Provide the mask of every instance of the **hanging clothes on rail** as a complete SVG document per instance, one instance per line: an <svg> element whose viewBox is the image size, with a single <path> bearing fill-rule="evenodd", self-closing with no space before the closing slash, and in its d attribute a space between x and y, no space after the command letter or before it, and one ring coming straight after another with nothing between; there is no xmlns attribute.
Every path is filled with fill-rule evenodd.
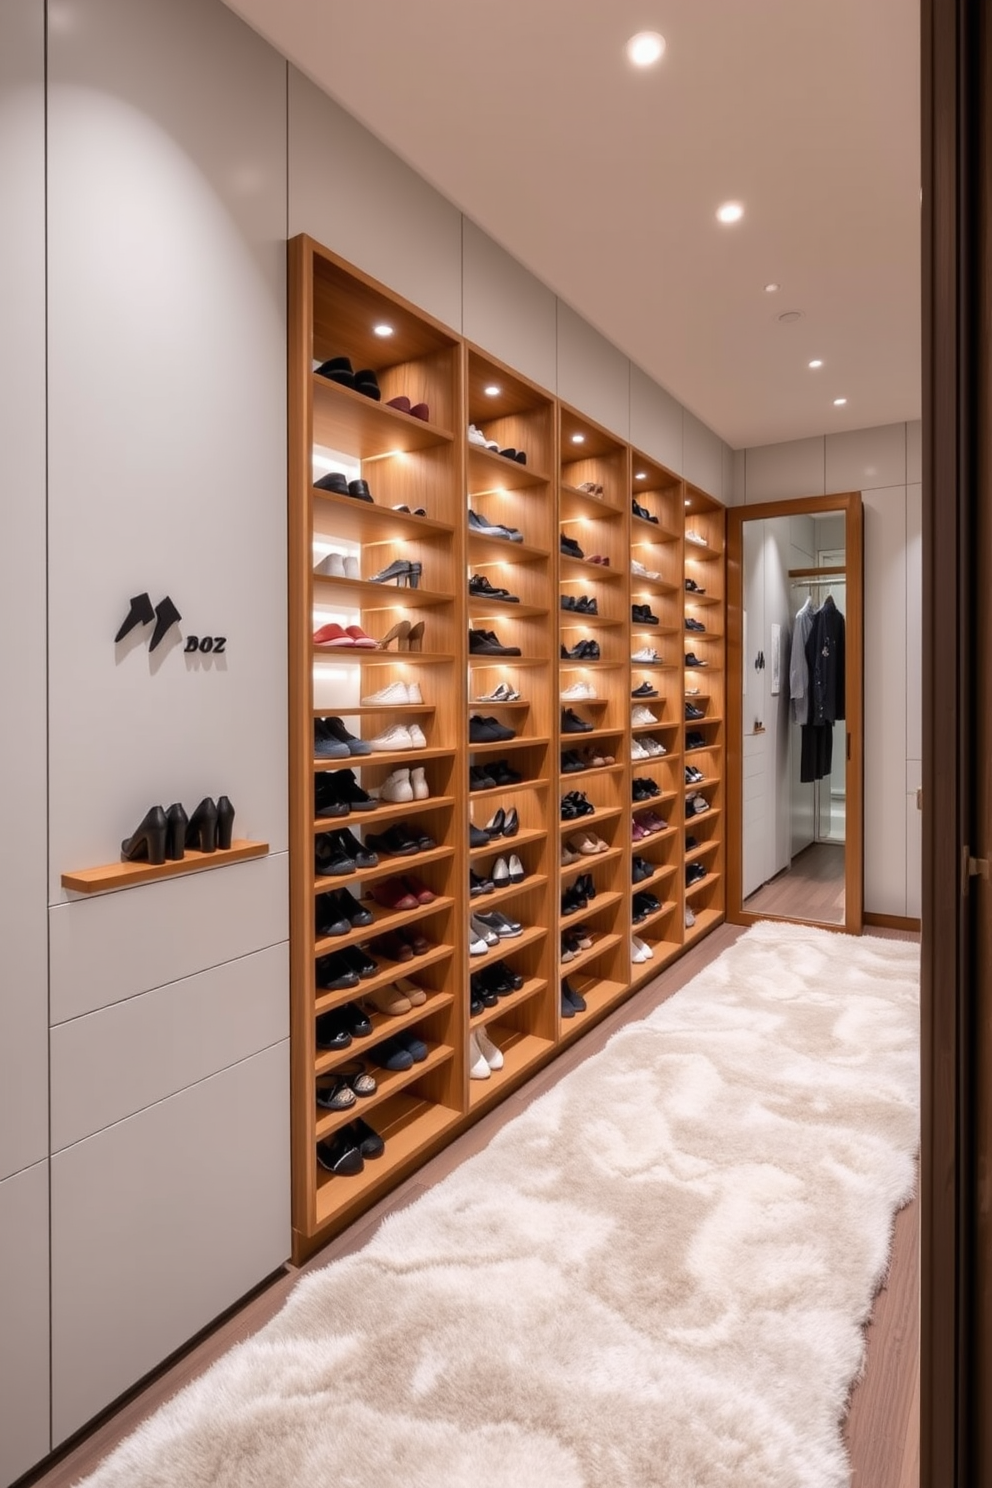
<svg viewBox="0 0 992 1488"><path fill-rule="evenodd" d="M845 719L845 620L829 594L823 604L815 613L805 649L808 670L809 710L802 731L800 777L803 782L818 780L830 774L832 766L833 724Z"/></svg>
<svg viewBox="0 0 992 1488"><path fill-rule="evenodd" d="M806 599L795 618L790 655L790 694L793 720L801 725L807 722L809 711L809 668L806 656L806 646L814 621L815 609L811 596Z"/></svg>

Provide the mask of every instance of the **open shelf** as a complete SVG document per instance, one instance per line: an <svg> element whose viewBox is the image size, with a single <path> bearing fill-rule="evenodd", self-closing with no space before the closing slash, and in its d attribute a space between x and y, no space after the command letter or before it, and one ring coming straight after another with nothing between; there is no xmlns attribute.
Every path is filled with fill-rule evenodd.
<svg viewBox="0 0 992 1488"><path fill-rule="evenodd" d="M323 448L352 452L364 461L400 452L420 451L440 444L453 443L454 436L450 431L390 407L383 401L377 402L314 372L312 378L313 433L315 444Z"/></svg>
<svg viewBox="0 0 992 1488"><path fill-rule="evenodd" d="M333 539L369 546L377 542L398 542L415 541L423 537L446 537L452 533L452 526L427 516L419 517L410 512L406 513L348 496L311 487L314 516L333 530Z"/></svg>
<svg viewBox="0 0 992 1488"><path fill-rule="evenodd" d="M219 849L210 854L187 849L182 859L155 865L144 862L120 862L66 872L61 875L61 883L64 888L76 893L87 894L122 889L141 884L223 866L267 855L269 851L268 843L236 838L229 849Z"/></svg>
<svg viewBox="0 0 992 1488"><path fill-rule="evenodd" d="M554 1039L491 1027L486 1031L501 1050L504 1062L501 1069L492 1071L488 1079L469 1081L469 1108L474 1111L501 1098L506 1087L516 1082L531 1068L536 1067L554 1047ZM487 1010L498 1015L499 1009Z"/></svg>

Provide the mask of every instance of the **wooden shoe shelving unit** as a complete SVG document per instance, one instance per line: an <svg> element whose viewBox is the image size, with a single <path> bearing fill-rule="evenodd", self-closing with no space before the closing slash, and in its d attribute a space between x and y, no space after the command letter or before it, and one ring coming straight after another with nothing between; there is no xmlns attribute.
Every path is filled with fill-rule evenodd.
<svg viewBox="0 0 992 1488"><path fill-rule="evenodd" d="M700 795L710 804L704 813L691 815L686 807L685 834L697 840L691 848L682 843L686 872L692 863L702 863L707 874L685 888L685 905L693 912L694 924L683 929L684 944L692 944L723 920L726 902L725 839L726 805L725 773L726 763L725 734L726 692L725 649L725 509L702 491L686 483L684 500L685 530L705 539L705 546L684 539L684 577L696 583L706 594L684 591L684 614L706 626L704 631L685 631L683 652L694 655L704 666L684 668L685 701L703 709L704 719L685 722L685 734L699 733L705 742L701 747L685 749L684 763L702 771L705 781L684 787L684 800Z"/></svg>
<svg viewBox="0 0 992 1488"><path fill-rule="evenodd" d="M724 917L723 514L719 504L304 235L289 244L290 313L289 388L291 1023L294 1260L311 1253ZM317 836L346 828L361 838L400 822L414 824L436 844L413 858L389 857L345 877L320 878L314 869ZM705 691L704 750L690 753L706 772L711 812L694 822L706 879L684 890L683 677ZM400 975L420 983L428 1000L401 1015L373 1014L373 1033L336 1052L316 1047L316 1017L390 985ZM429 797L332 818L316 816L315 783L323 773L347 768L372 796L394 769L422 767ZM409 961L371 949L378 969L355 988L331 990L318 985L320 957L414 926L429 946ZM423 730L426 747L387 749L348 759L314 758L314 719L334 715L365 740L401 724ZM317 1144L362 1117L385 1139L385 1152L352 1178L327 1173L316 1161ZM377 1092L343 1113L316 1106L315 1079L361 1058L378 1080ZM357 626L377 640L403 621L424 624L418 650L315 647L312 634L325 622ZM635 851L657 866L646 887L663 905L633 932L652 945L652 961L631 965L631 856ZM344 888L374 914L374 923L340 936L317 936L320 896ZM631 844L631 776L656 778L664 794L650 803L670 826L642 843ZM469 1010L469 976L502 959L523 984L475 1017ZM524 931L479 956L469 956L469 915L491 908L521 922ZM427 1057L403 1072L378 1069L369 1053L391 1033L413 1031L427 1046ZM338 355L377 373L381 403L315 373L317 364ZM414 873L436 897L407 911L373 901L376 884ZM505 1062L487 1080L469 1079L468 1042L477 1025L500 1047ZM484 877L513 852L524 864L524 882L471 898L469 869ZM468 825L484 826L501 807L519 813L519 833L471 849ZM647 676L659 690L654 727L631 727L631 689ZM562 866L562 842L588 828L606 843L606 851ZM368 482L373 501L318 489L314 483L331 470ZM471 715L494 717L516 733L504 743L468 743ZM597 890L583 911L563 917L561 894L585 872ZM470 768L504 763L520 779L470 790ZM421 564L416 589L371 580L396 561ZM321 577L313 568L330 551L356 559L358 577ZM520 656L471 654L469 630L489 630ZM479 533L468 526L468 511L523 533L522 544ZM422 702L363 702L394 682L419 685ZM574 821L560 821L561 797L582 790L596 811ZM593 942L561 964L561 930L584 926ZM472 573L516 595L518 603L468 596ZM630 762L631 741L644 733L665 744L665 756ZM586 1012L562 1016L561 980L565 976L586 1001ZM575 772L561 770L567 749L614 761ZM502 448L526 451L524 464L468 440L469 423ZM560 607L568 594L595 596L597 614L586 616ZM599 660L561 658L583 638L598 642ZM386 405L400 394L429 408L424 420ZM561 731L563 706L594 726L579 735ZM662 652L661 666L631 663L631 654L645 644ZM634 625L630 604L647 602L660 625ZM503 681L520 696L507 704L482 700ZM576 681L594 687L595 698L559 701ZM684 673L682 648L706 657L708 668ZM631 494L660 518L653 524L631 515ZM681 633L686 613L706 621L707 635ZM562 533L578 541L583 560L560 554ZM705 603L683 592L686 574L706 588ZM706 550L684 543L686 524L705 538ZM662 578L631 576L632 556ZM691 931L682 927L686 902L697 916Z"/></svg>

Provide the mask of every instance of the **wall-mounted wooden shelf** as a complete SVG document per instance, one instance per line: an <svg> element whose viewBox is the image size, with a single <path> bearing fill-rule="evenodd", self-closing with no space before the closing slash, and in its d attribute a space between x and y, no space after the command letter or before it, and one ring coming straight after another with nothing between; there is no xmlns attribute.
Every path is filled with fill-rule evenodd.
<svg viewBox="0 0 992 1488"><path fill-rule="evenodd" d="M235 839L230 848L209 853L187 850L181 860L166 862L160 865L153 865L146 862L120 862L63 873L60 880L64 888L76 893L89 894L127 888L135 885L183 875L267 855L269 851L269 843Z"/></svg>

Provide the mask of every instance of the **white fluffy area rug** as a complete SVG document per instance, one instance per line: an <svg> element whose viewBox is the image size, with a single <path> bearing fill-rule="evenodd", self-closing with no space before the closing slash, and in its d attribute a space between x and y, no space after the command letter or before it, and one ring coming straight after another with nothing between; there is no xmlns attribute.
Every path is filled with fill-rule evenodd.
<svg viewBox="0 0 992 1488"><path fill-rule="evenodd" d="M849 1392L864 1363L864 1325L886 1271L894 1212L912 1196L918 1140L918 947L913 943L833 934L800 926L758 924L645 1021L634 1022L499 1133L489 1146L411 1206L386 1220L366 1248L302 1279L275 1320L163 1407L86 1481L93 1488L643 1488L847 1488L850 1476L841 1430Z"/></svg>

